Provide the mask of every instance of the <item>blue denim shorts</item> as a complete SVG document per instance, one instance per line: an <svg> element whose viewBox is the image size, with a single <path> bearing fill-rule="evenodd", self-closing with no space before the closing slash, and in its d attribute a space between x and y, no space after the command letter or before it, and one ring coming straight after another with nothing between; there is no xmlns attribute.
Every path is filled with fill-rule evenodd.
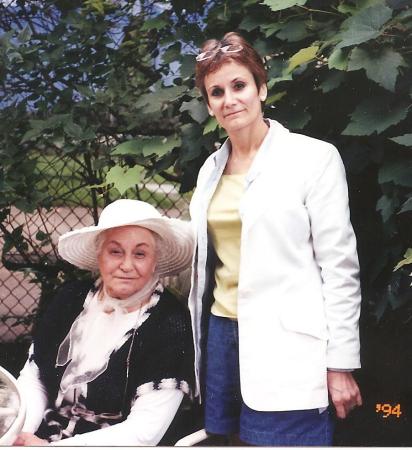
<svg viewBox="0 0 412 450"><path fill-rule="evenodd" d="M210 315L206 359L205 427L207 432L212 434L225 435L239 434L239 438L246 443L254 445L281 446L332 446L334 423L328 409L323 411L318 409L290 411L254 411L243 402L240 390L238 325L236 320Z"/></svg>

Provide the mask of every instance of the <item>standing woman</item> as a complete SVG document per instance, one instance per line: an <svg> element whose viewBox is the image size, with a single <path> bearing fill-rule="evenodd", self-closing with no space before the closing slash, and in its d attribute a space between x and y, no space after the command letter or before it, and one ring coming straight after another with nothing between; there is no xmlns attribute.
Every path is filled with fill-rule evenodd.
<svg viewBox="0 0 412 450"><path fill-rule="evenodd" d="M195 340L197 391L202 383L205 406L205 427L207 432L220 435L238 435L242 442L257 445L332 445L333 422L328 407L330 397L339 418L345 418L352 408L362 403L360 392L350 371L360 367L358 322L360 310L359 270L355 238L349 217L348 196L344 168L338 152L331 144L290 132L276 121L264 119L261 107L267 96L266 73L261 57L239 34L231 32L222 39L206 41L196 59L196 82L204 97L209 112L227 132L228 138L222 147L208 158L201 169L191 204L191 215L195 230L197 243L192 274L192 287L189 300Z"/></svg>

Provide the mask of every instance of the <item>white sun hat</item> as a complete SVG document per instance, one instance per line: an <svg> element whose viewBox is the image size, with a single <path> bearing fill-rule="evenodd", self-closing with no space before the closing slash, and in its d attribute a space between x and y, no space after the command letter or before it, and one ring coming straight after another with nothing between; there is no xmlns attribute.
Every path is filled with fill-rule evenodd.
<svg viewBox="0 0 412 450"><path fill-rule="evenodd" d="M157 234L160 244L156 269L160 277L175 275L185 269L190 265L193 253L194 243L194 237L190 224L184 221L163 216L151 205L143 201L128 199L120 199L106 206L102 211L97 225L86 227L68 232L59 237L58 250L61 257L72 264L82 269L93 271L98 270L97 250L96 241L98 234L105 230L128 225L135 225L149 229Z"/></svg>

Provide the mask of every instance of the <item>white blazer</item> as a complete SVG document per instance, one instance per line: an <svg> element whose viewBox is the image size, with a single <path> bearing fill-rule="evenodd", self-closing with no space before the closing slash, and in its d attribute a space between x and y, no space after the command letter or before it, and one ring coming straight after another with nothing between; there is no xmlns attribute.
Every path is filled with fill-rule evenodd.
<svg viewBox="0 0 412 450"><path fill-rule="evenodd" d="M345 171L338 152L331 144L302 135L291 133L277 122L270 120L270 128L245 179L245 189L240 205L240 215L242 223L238 300L238 313L241 391L244 402L252 409L264 411L299 410L323 407L328 405L327 368L352 369L360 367L358 322L360 310L359 271L355 236L350 222ZM196 376L199 383L202 300L209 274L206 265L208 240L207 231L207 209L229 156L230 142L226 141L224 145L207 159L199 173L197 185L190 207L192 222L196 230L197 244L192 270L192 286L189 298L189 306L192 316L196 358Z"/></svg>

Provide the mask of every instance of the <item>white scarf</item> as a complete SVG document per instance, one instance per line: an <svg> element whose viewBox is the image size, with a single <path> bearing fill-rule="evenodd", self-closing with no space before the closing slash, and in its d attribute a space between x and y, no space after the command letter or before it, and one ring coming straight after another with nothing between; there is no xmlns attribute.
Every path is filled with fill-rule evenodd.
<svg viewBox="0 0 412 450"><path fill-rule="evenodd" d="M60 385L60 402L67 391L83 386L92 381L105 371L111 354L122 346L129 337L128 332L132 329L137 329L149 317L148 310L158 302L159 296L154 290L162 292L163 288L156 277L144 289L124 300L115 299L107 295L105 290L94 292L90 291L85 300L83 310L73 323L69 332L59 348L56 360L56 366L63 366L69 363L64 372ZM127 311L133 307L138 308L131 312ZM145 301L150 294L149 300Z"/></svg>

